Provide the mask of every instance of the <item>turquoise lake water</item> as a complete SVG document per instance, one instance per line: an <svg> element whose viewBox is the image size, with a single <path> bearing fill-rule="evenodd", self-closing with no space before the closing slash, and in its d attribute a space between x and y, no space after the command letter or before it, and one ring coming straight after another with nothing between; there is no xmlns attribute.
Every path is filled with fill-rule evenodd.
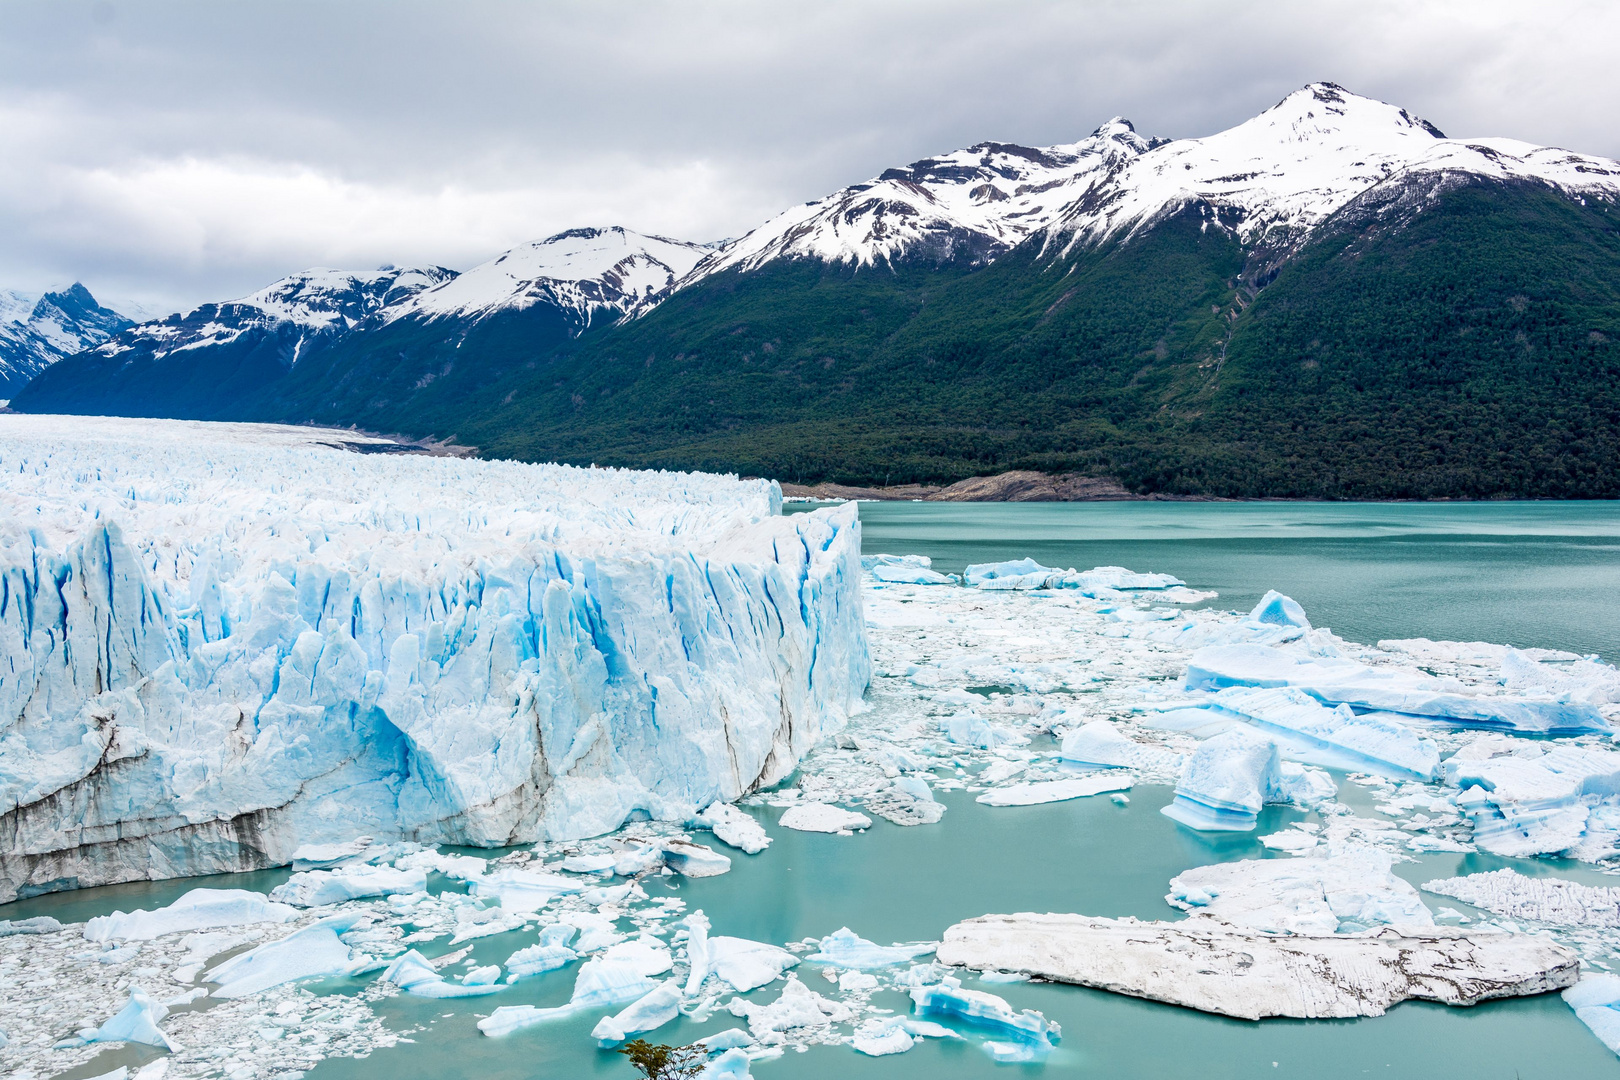
<svg viewBox="0 0 1620 1080"><path fill-rule="evenodd" d="M1143 572L1167 572L1221 594L1214 607L1247 609L1270 587L1300 600L1314 623L1361 642L1404 637L1484 641L1600 654L1612 662L1620 658L1620 503L1608 502L1394 503L894 503L861 503L864 551L930 555L942 572L957 572L970 563L1025 556L1058 568L1121 565Z"/></svg>
<svg viewBox="0 0 1620 1080"><path fill-rule="evenodd" d="M1489 640L1620 656L1620 507L1615 504L888 504L861 505L866 551L928 553L940 569L1026 555L1059 567L1110 564L1168 572L1221 593L1217 606L1243 608L1272 586L1299 598L1316 623L1358 640L1418 636ZM957 791L941 795L950 808L939 825L905 829L882 822L852 838L777 829L778 810L756 809L776 841L759 857L733 853L734 870L722 877L656 883L710 915L714 933L785 943L846 926L879 942L936 938L955 920L987 913L1037 909L1164 920L1175 915L1163 899L1169 879L1184 869L1220 860L1268 856L1255 838L1310 815L1269 806L1256 832L1212 839L1181 829L1158 813L1171 790L1144 784L1123 808L1103 798L994 810ZM924 1042L904 1055L870 1060L844 1047L817 1047L753 1068L760 1080L1030 1076L1119 1080L1374 1077L1443 1080L1620 1078L1620 1063L1555 996L1487 1003L1469 1010L1409 1002L1374 1020L1248 1023L1070 986L1015 984L982 987L1061 1023L1063 1044L1042 1066L996 1065L973 1043ZM427 1000L401 995L378 1006L391 1026L422 1029L407 1043L359 1060L328 1060L308 1074L312 1080L563 1080L633 1076L622 1057L595 1049L588 1035L595 1013L491 1040L473 1026L494 1004L487 999ZM268 889L285 871L191 881L117 886L5 905L0 918L47 914L77 921L112 909L165 903L197 884ZM1411 882L1504 866L1603 885L1614 881L1580 866L1469 855L1431 855L1396 868ZM571 968L517 984L500 995L499 1004L560 1004L572 990ZM742 1023L722 1011L701 1025L685 1018L657 1032L656 1041L683 1042ZM473 954L481 964L499 963L533 936L517 933L477 941ZM1342 799L1364 814L1375 813L1353 784L1341 784ZM909 1000L890 993L874 1002L904 1012ZM826 988L812 964L799 969L811 988ZM336 981L322 992L350 992L361 984ZM771 1001L780 983L748 996Z"/></svg>

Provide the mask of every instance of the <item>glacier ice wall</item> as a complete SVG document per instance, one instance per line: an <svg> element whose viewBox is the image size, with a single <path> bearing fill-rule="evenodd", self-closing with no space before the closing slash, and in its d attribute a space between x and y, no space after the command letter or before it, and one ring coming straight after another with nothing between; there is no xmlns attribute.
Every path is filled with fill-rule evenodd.
<svg viewBox="0 0 1620 1080"><path fill-rule="evenodd" d="M332 449L333 433L256 425L0 416L0 902L53 889L280 865L299 844L372 836L489 846L605 833L634 815L677 819L785 776L809 747L856 708L871 675L859 597L859 526L852 506L783 518L775 484L717 476L488 462Z"/></svg>

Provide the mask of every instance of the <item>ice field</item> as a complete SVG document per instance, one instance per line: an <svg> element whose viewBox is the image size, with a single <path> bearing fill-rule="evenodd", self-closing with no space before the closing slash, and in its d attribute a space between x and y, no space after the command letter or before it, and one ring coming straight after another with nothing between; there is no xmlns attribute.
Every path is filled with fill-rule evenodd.
<svg viewBox="0 0 1620 1080"><path fill-rule="evenodd" d="M79 598L66 617L95 629L55 648L7 646L7 700L24 700L0 741L0 775L13 778L7 872L29 897L0 908L0 1070L17 1077L344 1077L629 1075L611 1048L634 1036L707 1046L711 1077L978 1076L1011 1067L1145 1077L1203 1062L1204 1075L1351 1076L1393 1060L1424 1074L1608 1076L1620 1068L1618 951L1620 832L1620 673L1600 659L1518 637L1521 647L1412 637L1399 619L1381 644L1347 640L1282 592L1252 596L1235 610L1172 562L1074 569L1024 560L1010 535L998 561L865 556L852 506L779 517L768 484L356 454L273 428L224 432L176 486L132 482L165 466L128 444L153 440L133 427L96 433L96 445L126 447L94 472L85 436L0 421L8 519L38 502L40 523L7 535L10 610L39 610L44 590ZM110 726L90 769L62 783L126 840L73 856L63 806L39 813L40 761L69 777ZM251 859L196 823L264 811ZM358 692L314 691L327 649L354 656ZM131 883L59 893L39 865L92 872ZM212 541L194 505L232 493L231 541ZM265 800L287 759L304 763L292 799ZM550 749L595 719L595 747L571 757ZM226 700L257 702L253 725L223 725ZM54 624L0 613L27 645ZM365 814L321 814L351 786ZM186 881L180 872L238 867L256 872ZM39 673L31 693L11 691L18 669ZM152 810L172 802L193 813L183 824Z"/></svg>

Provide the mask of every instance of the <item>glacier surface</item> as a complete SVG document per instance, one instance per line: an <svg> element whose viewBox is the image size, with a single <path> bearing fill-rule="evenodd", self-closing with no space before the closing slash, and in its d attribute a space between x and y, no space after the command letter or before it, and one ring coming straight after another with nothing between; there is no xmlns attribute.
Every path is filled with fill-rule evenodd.
<svg viewBox="0 0 1620 1080"><path fill-rule="evenodd" d="M604 834L634 815L678 821L785 776L819 737L842 726L870 680L859 587L859 526L852 505L783 518L775 484L716 476L531 465L333 450L314 429L9 415L0 419L0 901L60 888L284 865L298 848L370 837L488 846Z"/></svg>

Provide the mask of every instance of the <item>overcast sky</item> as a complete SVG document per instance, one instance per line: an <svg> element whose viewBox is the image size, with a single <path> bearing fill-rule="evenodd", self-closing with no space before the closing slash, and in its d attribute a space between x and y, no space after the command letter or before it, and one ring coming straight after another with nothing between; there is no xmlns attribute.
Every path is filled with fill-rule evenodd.
<svg viewBox="0 0 1620 1080"><path fill-rule="evenodd" d="M615 224L695 240L740 235L778 211L905 162L986 139L1041 145L1075 140L1118 113L1147 135L1204 136L1254 115L1304 83L1321 78L1406 107L1455 136L1502 135L1620 158L1620 5L1607 0L1270 2L766 2L344 2L166 3L155 0L3 0L0 4L0 288L36 290L82 280L100 296L161 311L243 294L300 267L438 263L462 270L514 244L582 224Z"/></svg>

